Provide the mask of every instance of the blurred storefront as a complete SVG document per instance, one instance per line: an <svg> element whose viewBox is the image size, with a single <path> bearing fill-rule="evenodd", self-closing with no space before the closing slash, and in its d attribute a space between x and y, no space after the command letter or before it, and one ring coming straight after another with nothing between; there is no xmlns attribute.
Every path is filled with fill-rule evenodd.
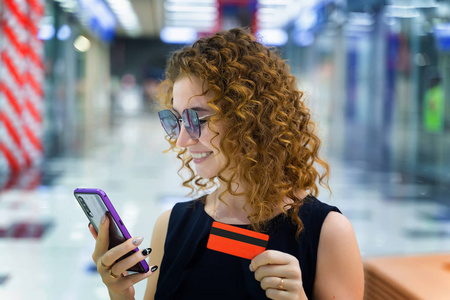
<svg viewBox="0 0 450 300"><path fill-rule="evenodd" d="M42 165L48 159L66 156L75 156L91 146L108 128L110 115L109 110L110 101L109 82L110 75L109 44L114 37L115 19L102 1L38 1L2 0L0 13L1 25L0 41L2 57L0 64L0 113L1 117L0 128L0 189L18 186L32 188L40 183ZM103 9L99 8L89 10L87 5L103 5ZM33 178L24 180L30 172Z"/></svg>
<svg viewBox="0 0 450 300"><path fill-rule="evenodd" d="M42 142L43 126L42 122L43 92L42 87L44 74L43 55L43 43L35 36L39 29L36 25L43 16L43 6L39 1L31 2L6 0L1 4L0 25L1 38L0 51L0 166L0 171L7 168L14 172L19 172L23 169L39 163L43 155L43 146Z"/></svg>
<svg viewBox="0 0 450 300"><path fill-rule="evenodd" d="M289 40L284 49L293 71L299 78L299 84L306 92L306 98L315 112L319 121L327 129L322 132L332 156L336 156L379 172L387 174L396 180L423 182L431 181L440 183L444 186L450 182L450 124L449 39L450 3L443 1L413 1L409 3L393 1L319 1L310 7L306 7L288 25ZM310 21L302 17L305 9L309 11Z"/></svg>
<svg viewBox="0 0 450 300"><path fill-rule="evenodd" d="M81 19L72 14L65 12L57 2L50 2L47 6L47 16L55 30L55 34L46 38L45 58L47 66L46 89L48 121L47 134L45 142L48 156L69 155L75 155L95 140L98 137L92 135L97 133L93 128L99 129L106 128L109 122L109 78L110 74L109 55L109 43L112 39L114 34L113 24L108 27L98 20L94 15L90 16L90 24L80 24Z"/></svg>

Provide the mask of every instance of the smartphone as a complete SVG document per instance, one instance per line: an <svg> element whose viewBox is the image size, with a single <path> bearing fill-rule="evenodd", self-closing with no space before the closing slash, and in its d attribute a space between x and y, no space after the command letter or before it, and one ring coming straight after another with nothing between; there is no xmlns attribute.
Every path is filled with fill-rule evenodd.
<svg viewBox="0 0 450 300"><path fill-rule="evenodd" d="M109 234L109 249L110 249L124 242L131 237L127 229L104 191L100 189L88 188L78 188L74 190L74 195L79 204L96 231L98 232L100 221L103 215L105 215L110 219ZM143 260L127 270L133 272L144 273L148 272L149 268L147 261ZM117 260L122 260L140 250L136 248L131 251Z"/></svg>

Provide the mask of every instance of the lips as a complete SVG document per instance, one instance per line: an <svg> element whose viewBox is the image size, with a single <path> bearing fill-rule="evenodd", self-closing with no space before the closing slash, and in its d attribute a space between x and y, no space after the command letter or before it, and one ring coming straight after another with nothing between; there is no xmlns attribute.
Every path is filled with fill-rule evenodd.
<svg viewBox="0 0 450 300"><path fill-rule="evenodd" d="M190 153L193 158L194 163L196 163L197 164L202 162L209 158L213 153L214 152L198 152L192 153L192 152Z"/></svg>

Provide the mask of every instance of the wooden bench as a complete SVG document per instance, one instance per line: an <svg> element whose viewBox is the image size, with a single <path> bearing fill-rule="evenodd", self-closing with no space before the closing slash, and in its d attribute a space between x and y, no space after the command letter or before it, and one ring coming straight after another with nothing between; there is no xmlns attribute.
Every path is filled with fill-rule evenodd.
<svg viewBox="0 0 450 300"><path fill-rule="evenodd" d="M364 259L365 288L364 300L401 300L405 299L412 300L417 299L446 300L450 300L450 254L431 254L433 255L413 256L383 257Z"/></svg>

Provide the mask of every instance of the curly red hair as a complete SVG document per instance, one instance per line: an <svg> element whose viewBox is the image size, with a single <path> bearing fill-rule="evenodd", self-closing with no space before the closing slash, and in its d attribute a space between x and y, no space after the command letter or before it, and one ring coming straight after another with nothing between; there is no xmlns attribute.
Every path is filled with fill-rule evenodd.
<svg viewBox="0 0 450 300"><path fill-rule="evenodd" d="M329 165L319 157L320 139L315 133L315 125L311 118L310 110L306 107L302 99L303 94L296 86L295 77L290 74L289 67L274 50L263 45L245 29L236 28L226 31L221 31L210 37L201 38L192 45L175 52L169 61L166 73L166 78L161 84L162 100L166 107L172 108L172 93L174 82L182 76L195 76L203 83L204 89L203 95L212 92L213 98L207 103L217 113L211 118L210 123L219 121L224 125L225 131L221 136L219 148L225 156L227 163L216 176L228 184L227 192L236 195L230 184L237 179L248 188L244 194L248 204L254 211L248 216L254 230L263 231L267 220L272 217L277 206L283 205L283 200L286 196L292 200L291 209L285 211L298 226L297 237L303 227L297 212L305 200L297 197L296 190L306 190L314 196L318 195L317 182L328 188ZM198 192L215 186L215 178L205 179L196 175L190 165L192 158L185 150L176 148L176 141L167 138L171 144L170 150L175 150L183 164L179 171L187 170L190 175L182 184ZM224 177L225 170L233 175ZM321 173L317 167L321 167Z"/></svg>

